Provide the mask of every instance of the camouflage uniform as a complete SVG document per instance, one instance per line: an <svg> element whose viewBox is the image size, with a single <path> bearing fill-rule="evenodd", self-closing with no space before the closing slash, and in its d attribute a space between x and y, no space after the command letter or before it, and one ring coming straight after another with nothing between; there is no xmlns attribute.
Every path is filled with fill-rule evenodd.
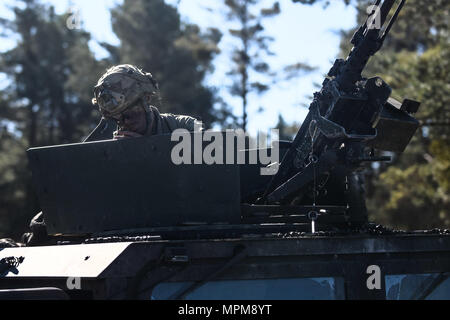
<svg viewBox="0 0 450 320"><path fill-rule="evenodd" d="M180 128L185 129L189 131L194 131L197 127L201 126L200 122L199 122L194 118L187 116L169 114L169 113L164 114L160 114L157 108L150 106L148 111L153 112L154 118L154 124L152 132L147 132L146 135L150 135L167 134L171 133L175 130ZM147 112L147 123L151 121L149 112Z"/></svg>
<svg viewBox="0 0 450 320"><path fill-rule="evenodd" d="M119 65L110 69L101 77L94 90L95 97L93 100L93 104L99 107L100 112L103 116L102 120L95 130L86 138L85 142L111 139L113 133L117 128L114 118L135 104L146 95L155 96L159 89L157 84L150 73L146 73L131 65ZM178 129L186 129L190 131L201 128L201 123L189 116L175 115L167 113L162 115L155 106L145 105L147 120L147 132L143 135L148 136L162 134L169 134Z"/></svg>

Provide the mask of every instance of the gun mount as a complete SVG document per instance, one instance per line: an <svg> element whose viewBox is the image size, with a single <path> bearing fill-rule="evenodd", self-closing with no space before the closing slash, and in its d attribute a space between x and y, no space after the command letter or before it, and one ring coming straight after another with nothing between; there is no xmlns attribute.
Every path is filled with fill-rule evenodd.
<svg viewBox="0 0 450 320"><path fill-rule="evenodd" d="M388 16L396 0L387 0L382 2L378 0L373 7L377 9L356 32L351 41L354 46L346 60L337 59L323 83L320 91L315 93L307 116L290 147L281 162L279 170L256 203L254 211L258 205L297 205L310 206L310 216L317 217L321 210L328 211L322 205L330 205L343 208L350 224L361 225L367 222L363 185L358 173L362 163L378 161L390 161L390 156L375 156L375 150L403 152L420 123L410 115L417 112L420 103L407 99L402 104L390 97L392 90L379 76L367 79L361 75L369 60L381 47L405 2L400 2L387 26L383 29Z"/></svg>

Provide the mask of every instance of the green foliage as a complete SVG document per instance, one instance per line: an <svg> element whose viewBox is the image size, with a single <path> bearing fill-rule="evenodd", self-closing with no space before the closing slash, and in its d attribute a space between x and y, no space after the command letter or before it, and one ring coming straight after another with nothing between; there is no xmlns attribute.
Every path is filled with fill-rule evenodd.
<svg viewBox="0 0 450 320"><path fill-rule="evenodd" d="M10 102L7 107L14 119L8 119L16 122L17 127L23 136L27 138L29 146L34 146L46 144L75 142L80 139L86 132L85 128L95 121L95 114L90 102L90 95L91 89L96 80L94 74L102 69L94 58L88 46L89 34L76 30L69 30L66 26L67 15L55 15L52 7L47 7L36 1L28 0L23 10L18 7L14 8L15 19L2 25L15 33L20 39L16 47L0 54L0 67L2 72L6 74L11 82L6 91L9 96Z"/></svg>
<svg viewBox="0 0 450 320"><path fill-rule="evenodd" d="M10 50L0 53L0 71L7 76L9 84L1 94L0 101L0 124L6 125L12 128L11 132L3 130L0 146L0 187L3 191L0 198L1 208L0 212L1 226L0 235L17 236L26 229L30 217L37 213L39 208L33 189L25 151L28 147L78 142L95 126L98 116L91 103L92 88L96 81L97 76L106 65L96 61L88 46L90 35L82 30L70 30L66 25L67 15L57 15L52 7L46 6L35 0L17 1L16 7L12 8L15 17L11 20L2 20L0 24L6 34L13 34L19 39L16 46Z"/></svg>
<svg viewBox="0 0 450 320"><path fill-rule="evenodd" d="M434 156L435 161L433 162L432 171L433 176L436 180L439 186L438 192L443 200L449 203L450 191L450 140L442 140L436 139L431 143L430 147L430 151Z"/></svg>
<svg viewBox="0 0 450 320"><path fill-rule="evenodd" d="M258 2L257 0L225 0L224 2L228 10L227 18L231 21L235 21L239 24L239 29L230 29L229 33L238 40L236 45L233 50L231 56L233 68L227 73L235 79L230 89L231 94L239 97L242 101L243 114L242 117L242 127L245 132L248 120L247 108L248 102L248 95L253 91L259 94L266 92L269 88L269 84L256 80L252 80L251 72L268 75L273 75L268 64L264 59L266 55L274 55L269 49L270 42L274 40L264 34L265 29L262 25L262 20L279 14L280 10L279 3L275 2L271 8L262 8L257 15L253 13Z"/></svg>
<svg viewBox="0 0 450 320"><path fill-rule="evenodd" d="M380 212L381 218L386 220L397 227L408 229L427 229L435 227L442 227L450 222L448 214L450 207L447 197L441 188L434 174L435 168L434 164L428 165L411 165L405 169L396 167L391 167L380 176L376 186L379 188L389 190L389 194L385 201L377 204L383 208Z"/></svg>
<svg viewBox="0 0 450 320"><path fill-rule="evenodd" d="M12 236L17 238L20 234L24 232L29 222L29 215L26 211L27 207L25 204L26 199L26 180L30 177L26 169L26 154L25 156L26 143L22 139L18 139L9 133L4 127L0 133L0 161L0 229L0 238L3 236Z"/></svg>

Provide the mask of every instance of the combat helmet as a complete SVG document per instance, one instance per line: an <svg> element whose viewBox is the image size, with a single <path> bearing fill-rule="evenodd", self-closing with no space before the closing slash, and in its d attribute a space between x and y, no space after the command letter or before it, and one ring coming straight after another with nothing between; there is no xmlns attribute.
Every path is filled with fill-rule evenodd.
<svg viewBox="0 0 450 320"><path fill-rule="evenodd" d="M119 115L127 109L132 106L140 99L147 94L154 95L159 88L151 73L146 73L132 65L126 64L112 67L100 78L94 89L93 105L97 105L102 115L108 118L113 118Z"/></svg>

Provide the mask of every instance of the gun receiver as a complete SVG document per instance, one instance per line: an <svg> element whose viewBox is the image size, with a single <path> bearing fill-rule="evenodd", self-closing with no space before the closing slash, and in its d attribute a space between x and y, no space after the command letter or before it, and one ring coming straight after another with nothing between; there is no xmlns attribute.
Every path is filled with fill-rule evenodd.
<svg viewBox="0 0 450 320"><path fill-rule="evenodd" d="M320 201L322 205L344 205L357 215L365 211L364 195L359 191L352 190L352 186L360 185L355 171L366 161L386 161L390 157L375 157L374 148L387 151L403 151L409 142L419 125L418 121L408 114L417 111L418 103L406 99L403 107L397 108L399 103L390 98L392 90L379 76L369 79L362 78L362 73L369 60L381 47L405 3L405 0L400 2L383 32L383 27L396 0L385 0L381 5L379 0L371 7L373 12L366 21L355 33L351 41L354 46L346 60L337 59L323 83L321 91L315 93L308 114L280 165L279 171L272 179L263 195L258 199L257 204L303 204L316 206ZM321 189L325 195L320 199Z"/></svg>
<svg viewBox="0 0 450 320"><path fill-rule="evenodd" d="M351 92L355 87L355 83L361 79L361 74L368 62L371 56L380 50L386 37L404 5L405 0L401 1L396 10L388 25L381 35L382 27L385 23L388 15L396 1L394 0L387 0L379 7L380 0L379 0L370 8L375 8L374 12L358 30L354 35L351 41L354 47L345 61L338 60L330 71L329 76L336 76L336 81L341 89Z"/></svg>

